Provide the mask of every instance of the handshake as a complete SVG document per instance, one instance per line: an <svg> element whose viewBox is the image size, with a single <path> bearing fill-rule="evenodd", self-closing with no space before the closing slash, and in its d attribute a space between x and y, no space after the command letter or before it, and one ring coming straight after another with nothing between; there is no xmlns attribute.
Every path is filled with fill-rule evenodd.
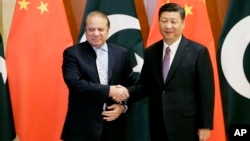
<svg viewBox="0 0 250 141"><path fill-rule="evenodd" d="M129 98L129 94L127 88L121 85L114 85L110 86L110 88L109 97L113 97L111 98L118 103L119 103L128 99Z"/></svg>

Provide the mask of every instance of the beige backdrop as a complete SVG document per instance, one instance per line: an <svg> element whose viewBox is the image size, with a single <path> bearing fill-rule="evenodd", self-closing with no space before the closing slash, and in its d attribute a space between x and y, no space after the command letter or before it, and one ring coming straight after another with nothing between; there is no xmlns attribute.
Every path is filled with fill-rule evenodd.
<svg viewBox="0 0 250 141"><path fill-rule="evenodd" d="M5 46L6 44L6 40L8 35L11 22L12 17L13 15L13 11L15 3L15 0L0 0L1 5L0 12L2 16L0 16L1 17L0 21L1 25L0 23L0 28L1 30L0 31L2 35L4 43Z"/></svg>

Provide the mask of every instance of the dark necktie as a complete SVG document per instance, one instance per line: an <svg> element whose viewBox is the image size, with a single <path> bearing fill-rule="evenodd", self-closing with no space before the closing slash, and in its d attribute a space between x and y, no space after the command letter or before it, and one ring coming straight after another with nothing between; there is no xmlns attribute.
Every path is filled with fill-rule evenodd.
<svg viewBox="0 0 250 141"><path fill-rule="evenodd" d="M165 55L163 61L163 71L162 69L163 73L163 81L165 82L166 79L169 71L170 59L170 49L168 46L165 51Z"/></svg>

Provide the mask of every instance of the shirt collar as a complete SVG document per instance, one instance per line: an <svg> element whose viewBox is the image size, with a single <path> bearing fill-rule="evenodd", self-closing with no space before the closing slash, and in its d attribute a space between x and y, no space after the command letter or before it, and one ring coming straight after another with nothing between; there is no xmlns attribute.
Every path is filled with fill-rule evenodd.
<svg viewBox="0 0 250 141"><path fill-rule="evenodd" d="M170 48L171 52L173 52L175 55L175 51L176 52L179 45L180 41L182 37L181 35L180 38L172 44L170 45L168 45L163 39L164 45L163 51L164 50L168 47Z"/></svg>
<svg viewBox="0 0 250 141"><path fill-rule="evenodd" d="M96 48L98 47L92 46L92 47L94 50L99 49L99 48L106 52L108 51L107 43L106 42L103 46Z"/></svg>

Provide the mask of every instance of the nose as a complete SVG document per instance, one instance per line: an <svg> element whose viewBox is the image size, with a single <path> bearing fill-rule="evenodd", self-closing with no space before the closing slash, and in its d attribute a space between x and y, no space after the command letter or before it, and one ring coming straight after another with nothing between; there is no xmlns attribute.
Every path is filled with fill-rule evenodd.
<svg viewBox="0 0 250 141"><path fill-rule="evenodd" d="M99 31L97 29L93 32L94 36L98 36L99 35Z"/></svg>
<svg viewBox="0 0 250 141"><path fill-rule="evenodd" d="M172 26L170 22L166 22L164 26L166 28L171 28Z"/></svg>

